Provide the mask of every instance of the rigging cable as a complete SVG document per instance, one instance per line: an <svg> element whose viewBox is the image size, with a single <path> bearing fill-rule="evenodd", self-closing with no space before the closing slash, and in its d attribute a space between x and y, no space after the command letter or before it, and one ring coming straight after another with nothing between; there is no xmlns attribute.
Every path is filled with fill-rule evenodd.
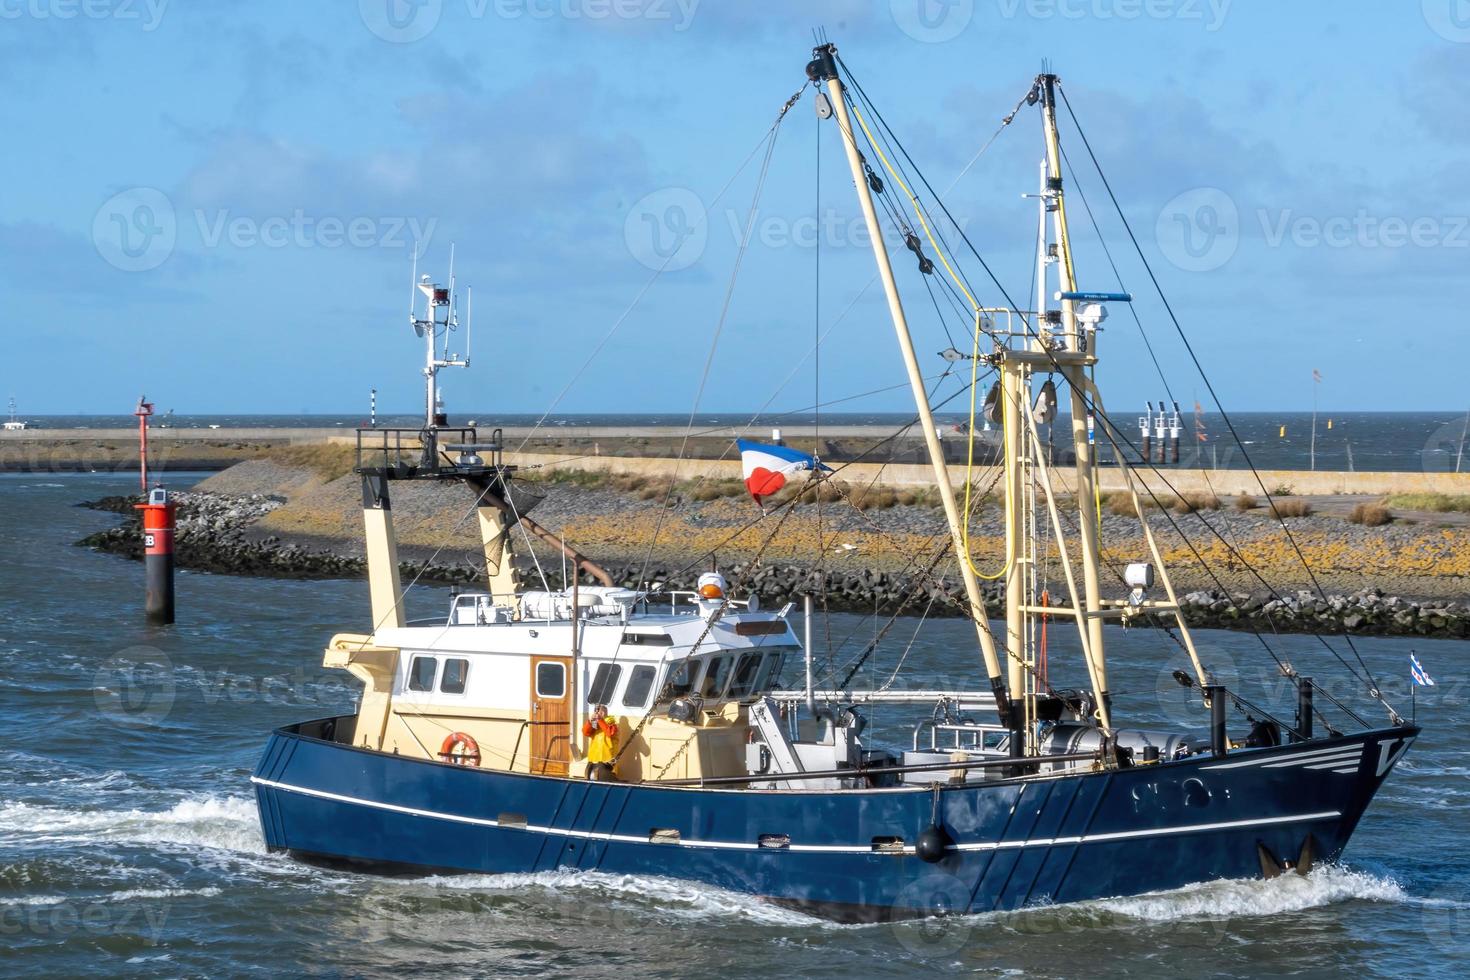
<svg viewBox="0 0 1470 980"><path fill-rule="evenodd" d="M783 106L767 136L766 150L757 179L750 206L707 355L669 483L637 580L641 588L645 580L647 570L675 489L679 464L683 461L700 403L712 369L719 341L729 313L742 264L749 245L757 216L759 203L769 171L782 121L805 89L805 84Z"/></svg>
<svg viewBox="0 0 1470 980"><path fill-rule="evenodd" d="M631 315L654 284L662 275L679 252L676 247L646 280L631 302L615 320L610 328L532 426L517 448L518 454L523 449L618 331ZM783 106L771 128L762 136L710 202L711 208L722 199L767 141L771 139L787 113L805 89L804 84ZM698 219L691 233L708 221L709 208L704 208L705 214Z"/></svg>
<svg viewBox="0 0 1470 980"><path fill-rule="evenodd" d="M933 188L928 183L921 170L915 164L915 170L927 191L936 198L936 202L951 224L955 227L964 243L980 264L1012 309L1016 311L1030 336L1036 337L1035 331L1031 327L1024 312L1014 302L982 255L977 250L962 227L956 222L941 198L934 194ZM1136 450L1131 441L1127 439L1112 421L1093 400L1086 390L1077 392L1084 403L1105 428L1111 430L1109 437L1117 450L1117 439L1121 438L1124 444ZM1201 519L1203 524L1241 561L1242 565L1276 597L1281 598L1280 594L1249 562L1244 556L1231 545L1209 521ZM1390 717L1396 720L1400 718L1398 714L1382 695L1370 672L1365 669L1367 665L1363 664L1365 674L1367 674L1366 684L1369 694L1389 711ZM1337 651L1321 634L1313 633L1317 640L1355 677L1359 679L1364 679ZM1178 495L1177 491L1162 472L1149 461L1144 464L1173 492ZM857 91L862 95L862 87L838 55L838 61L842 68L844 73ZM864 101L871 107L877 122L891 133L891 129L875 106L863 95ZM1283 673L1294 686L1300 686L1300 679L1294 671L1290 670L1288 665L1283 664ZM895 134L894 141L903 157L912 164L913 160ZM1144 489L1155 502L1163 505L1151 488L1144 484ZM1348 642L1360 664L1362 664L1362 659L1349 638ZM1129 233L1141 257L1142 251L1129 227ZM1175 319L1176 330L1182 335L1182 328ZM1192 550L1197 552L1192 543L1186 538L1186 542ZM1068 111L1073 117L1075 124L1075 116L1068 103ZM1121 209L1117 204L1115 195L1113 200L1121 215ZM1315 577L1308 568L1308 574L1312 576L1314 584L1316 584ZM1054 365L1060 366L1053 356L1052 360ZM1062 100L1066 101L1066 96L1064 91ZM1152 279L1152 269L1148 270ZM1217 406L1219 406L1218 398L1215 398ZM1078 134L1082 136L1080 128ZM1111 197L1111 188L1109 187L1109 192ZM1107 186L1105 178L1103 183ZM1085 136L1083 138L1086 144ZM1157 289L1157 280L1155 284ZM1320 585L1318 587L1320 593Z"/></svg>
<svg viewBox="0 0 1470 980"><path fill-rule="evenodd" d="M963 510L961 544L962 558L976 577L989 581L1001 580L1010 572L1012 565L1009 554L1000 570L992 573L981 570L975 563L969 542L972 507L970 490L973 480L974 458L974 423L976 414L977 378L980 340L984 324L982 308L970 290L967 281L955 271L945 252L935 240L924 211L915 195L878 143L852 98L844 92L849 108L857 119L868 144L890 175L904 191L915 211L929 241L957 288L962 291L973 312L973 341L970 395L969 430L967 434L966 491ZM913 250L922 256L907 225L894 211L879 182L875 189L891 219ZM1003 428L1003 463L1008 468L1012 463L1012 451L1008 439L1008 430ZM1007 509L1012 506L1007 496ZM925 267L921 264L920 271L925 272ZM925 273L926 287L929 276ZM944 286L950 285L940 278Z"/></svg>
<svg viewBox="0 0 1470 980"><path fill-rule="evenodd" d="M1285 520L1276 510L1271 495L1222 404L1193 347L1183 329L1129 223L1071 106L1065 90L1059 84L1058 89L1074 126L1087 151L1156 292L1229 431L1240 449L1243 458L1266 498L1269 509L1276 518L1318 595L1325 600L1326 594ZM1375 678L1349 635L1344 634L1344 639L1370 684L1370 695L1386 707L1396 724L1402 720L1394 709L1383 697Z"/></svg>

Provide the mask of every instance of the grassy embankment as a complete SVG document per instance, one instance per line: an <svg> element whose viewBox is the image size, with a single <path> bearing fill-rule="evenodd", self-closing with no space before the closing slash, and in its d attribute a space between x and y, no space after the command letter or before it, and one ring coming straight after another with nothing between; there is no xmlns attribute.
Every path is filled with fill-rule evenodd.
<svg viewBox="0 0 1470 980"><path fill-rule="evenodd" d="M682 563L715 552L724 563L760 553L769 561L808 564L824 553L829 566L897 570L925 564L948 540L934 490L842 484L796 485L767 504L777 516L762 521L739 479L669 479L566 468L521 471L521 479L549 496L537 517L590 555L608 560L653 558ZM1159 518L1151 521L1180 589L1213 585L1213 576L1200 570L1201 561L1233 588L1259 589L1242 558L1280 586L1308 585L1301 561L1304 556L1329 588L1349 590L1375 584L1413 594L1457 593L1470 573L1470 527L1437 525L1432 516L1470 512L1470 498L1417 494L1363 500L1343 514L1318 513L1313 501L1274 489L1271 506L1291 529L1288 537L1260 497L1185 493L1182 497L1142 498L1146 510L1168 509L1170 519L1202 518L1222 533L1195 524L1188 543ZM265 455L273 465L312 472L312 482L261 522L260 533L354 540L360 535L360 497L352 473L353 447L339 444L280 447ZM473 498L458 484L406 484L394 490L400 540L408 547L474 547ZM1104 558L1116 562L1139 560L1147 553L1129 495L1109 493L1100 502L1106 521ZM998 505L988 496L973 503L971 546L982 569L1003 548ZM801 498L789 514L779 507L797 495Z"/></svg>

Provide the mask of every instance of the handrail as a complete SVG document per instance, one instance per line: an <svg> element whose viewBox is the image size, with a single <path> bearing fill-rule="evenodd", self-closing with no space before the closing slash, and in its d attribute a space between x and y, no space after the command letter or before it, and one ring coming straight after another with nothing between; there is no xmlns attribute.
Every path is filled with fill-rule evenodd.
<svg viewBox="0 0 1470 980"><path fill-rule="evenodd" d="M1019 759L1010 757L972 761L809 771L794 773L772 773L733 777L715 777L649 781L644 785L671 786L695 786L742 785L757 782L796 781L825 778L845 778L884 774L895 774L955 770L968 770L1006 767L1013 768L1036 764L1082 761L1102 761L1096 753L1073 753L1041 756L1030 756Z"/></svg>

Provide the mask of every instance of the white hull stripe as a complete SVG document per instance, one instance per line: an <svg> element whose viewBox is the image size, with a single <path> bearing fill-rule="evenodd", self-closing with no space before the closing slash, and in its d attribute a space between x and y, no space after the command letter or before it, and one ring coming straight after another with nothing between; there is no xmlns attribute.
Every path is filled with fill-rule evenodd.
<svg viewBox="0 0 1470 980"><path fill-rule="evenodd" d="M984 842L959 844L954 847L959 850L972 850L983 851L1036 846L1070 845L1146 837L1152 837L1227 829L1232 829L1335 818L1341 816L1340 810L1251 820L1232 821L1145 830L1112 832L1065 837L1019 841Z"/></svg>
<svg viewBox="0 0 1470 980"><path fill-rule="evenodd" d="M951 849L962 851L988 851L1031 847L1064 846L1146 837L1168 836L1190 833L1336 818L1342 816L1339 810L1296 815L1132 831L1109 832L1076 836L992 842L974 842L951 845ZM287 792L409 815L486 827L501 827L497 820L443 813L343 795L252 777L252 783ZM556 836L637 844L655 844L648 837L594 832L527 824L515 824L506 828ZM805 845L793 843L780 849L800 852L861 853L900 853L896 851L876 852L871 846L835 845ZM678 840L678 846L744 850L763 850L758 843ZM902 854L915 854L914 847L904 847Z"/></svg>
<svg viewBox="0 0 1470 980"><path fill-rule="evenodd" d="M1309 770L1328 769L1333 769L1333 771L1338 771L1338 767L1343 767L1351 764L1352 768L1347 771L1356 771L1360 758L1358 755L1334 760L1328 760L1321 762L1306 765L1301 767Z"/></svg>
<svg viewBox="0 0 1470 980"><path fill-rule="evenodd" d="M1253 766L1259 766L1275 768L1311 762L1318 762L1339 757L1360 757L1364 748L1362 744L1296 753L1284 757L1280 755L1252 758L1241 761L1203 766L1203 770L1229 769Z"/></svg>

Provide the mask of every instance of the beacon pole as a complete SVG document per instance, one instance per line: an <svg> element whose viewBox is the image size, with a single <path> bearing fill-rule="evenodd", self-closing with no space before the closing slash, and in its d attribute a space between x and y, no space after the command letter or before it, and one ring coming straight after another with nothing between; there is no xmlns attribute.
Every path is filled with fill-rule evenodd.
<svg viewBox="0 0 1470 980"><path fill-rule="evenodd" d="M154 408L153 404L146 401L146 395L140 397L138 405L133 414L138 418L139 426L140 454L140 488L142 493L148 494L147 438L148 430L148 419L153 414Z"/></svg>

